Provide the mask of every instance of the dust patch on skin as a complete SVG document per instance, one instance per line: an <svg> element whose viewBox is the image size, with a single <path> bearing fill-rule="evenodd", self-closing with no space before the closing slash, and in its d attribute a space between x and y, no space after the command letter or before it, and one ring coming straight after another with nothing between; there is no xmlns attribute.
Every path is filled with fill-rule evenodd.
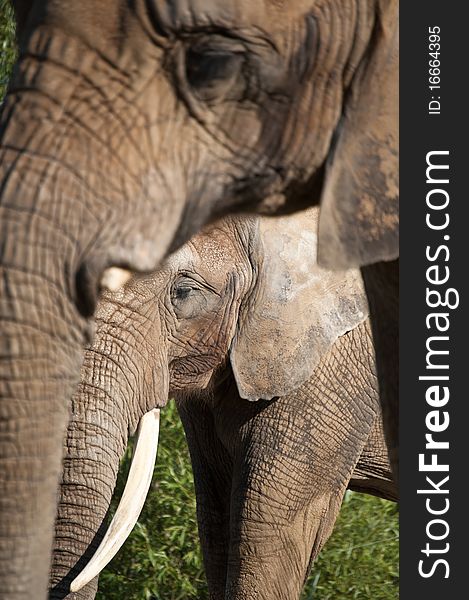
<svg viewBox="0 0 469 600"><path fill-rule="evenodd" d="M397 208L399 193L394 162L389 160L388 150L375 142L374 147L373 159L367 158L366 165L361 164L360 168L365 174L365 179L368 183L363 189L357 209L357 219L361 224L360 231L370 241L380 240L384 231L398 231L399 217ZM382 190L381 195L376 190Z"/></svg>
<svg viewBox="0 0 469 600"><path fill-rule="evenodd" d="M316 232L318 216L318 209L315 207L304 212L301 218L298 214L279 217L274 220L262 219L260 223L260 231L264 241L266 261L266 268L269 278L269 284L277 299L284 304L295 298L301 290L319 276L314 273L316 260L317 236ZM288 265L295 265L295 282L293 282ZM285 269L278 269L278 258L285 264Z"/></svg>
<svg viewBox="0 0 469 600"><path fill-rule="evenodd" d="M231 361L240 395L247 400L268 399L286 394L310 377L321 357L331 346L337 338L359 325L367 316L368 310L362 279L359 270L331 271L320 268L316 262L318 206L299 214L275 219L260 219L259 233L263 260L258 298L247 317L231 353ZM269 348L277 348L276 360L272 359Z"/></svg>
<svg viewBox="0 0 469 600"><path fill-rule="evenodd" d="M363 224L362 231L367 234L368 240L379 240L382 235L383 230L397 230L399 223L399 217L397 213L386 213L381 210L382 206L377 206L375 198L368 194L364 193L361 199L359 209L357 216L359 221Z"/></svg>
<svg viewBox="0 0 469 600"><path fill-rule="evenodd" d="M392 135L388 137L383 144L377 146L377 153L380 163L380 169L384 176L386 184L385 196L389 198L395 198L399 196L398 178L396 176L395 163L389 160L389 149L394 147ZM393 153L397 162L397 152L393 152Z"/></svg>

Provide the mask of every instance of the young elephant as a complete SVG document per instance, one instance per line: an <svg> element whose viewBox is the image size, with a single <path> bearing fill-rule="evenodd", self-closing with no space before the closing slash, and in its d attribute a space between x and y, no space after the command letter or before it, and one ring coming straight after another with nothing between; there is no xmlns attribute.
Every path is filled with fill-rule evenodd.
<svg viewBox="0 0 469 600"><path fill-rule="evenodd" d="M152 463L143 470L138 458L146 452L146 427L155 437L154 407L165 403L169 395L176 395L191 449L199 508L199 523L212 598L296 598L310 563L330 533L344 491L352 476L354 486L390 497L394 496L385 459L374 430L379 409L372 345L367 324L367 303L358 272L329 272L317 268L314 254L317 213L316 208L300 215L278 219L226 219L188 242L153 275L133 277L119 292L104 294L98 307L96 338L85 357L81 383L74 397L67 437L52 573L52 599L67 596L71 582L93 554L102 538L102 525L113 493L119 460L140 419L145 415L128 485L103 546L72 587L75 598L93 598L97 580L81 588L118 549L129 526L128 511L136 517L143 501L134 503L136 491L152 475ZM274 585L290 555L289 588L282 590Z"/></svg>

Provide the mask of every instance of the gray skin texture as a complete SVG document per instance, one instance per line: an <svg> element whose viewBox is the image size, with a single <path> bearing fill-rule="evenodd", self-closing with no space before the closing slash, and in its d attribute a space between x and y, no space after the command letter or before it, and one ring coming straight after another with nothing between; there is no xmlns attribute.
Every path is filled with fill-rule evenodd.
<svg viewBox="0 0 469 600"><path fill-rule="evenodd" d="M95 597L97 579L76 594L67 594L70 583L90 558L100 541L119 466L128 439L144 413L175 395L188 439L194 469L200 533L212 598L297 598L309 566L331 532L346 486L395 499L381 426L379 400L365 294L356 272L332 273L319 269L309 249L315 246L316 212L310 210L303 214L275 219L225 219L192 239L151 276L135 276L120 292L103 294L97 310L97 330L94 344L86 351L81 380L72 402L72 414L68 429L54 549L50 598L85 599ZM280 592L283 575L290 581Z"/></svg>
<svg viewBox="0 0 469 600"><path fill-rule="evenodd" d="M212 0L108 0L96 1L14 0L18 24L19 57L0 116L0 480L0 588L5 598L45 598L62 448L72 395L79 377L84 345L92 338L92 319L104 267L121 264L135 271L153 270L168 252L178 247L206 222L224 213L243 210L278 214L321 202L324 209L319 235L320 261L333 267L387 260L397 255L397 0L306 0L286 2L234 0L219 3ZM396 356L378 347L378 356Z"/></svg>
<svg viewBox="0 0 469 600"><path fill-rule="evenodd" d="M347 488L397 501L397 492L392 477L382 426L378 388L369 323L365 322L339 339L321 361L313 377L296 391L273 402L249 403L240 399L233 378L228 374L207 393L177 394L176 399L190 449L196 491L198 524L211 600L298 600L310 568L331 533Z"/></svg>

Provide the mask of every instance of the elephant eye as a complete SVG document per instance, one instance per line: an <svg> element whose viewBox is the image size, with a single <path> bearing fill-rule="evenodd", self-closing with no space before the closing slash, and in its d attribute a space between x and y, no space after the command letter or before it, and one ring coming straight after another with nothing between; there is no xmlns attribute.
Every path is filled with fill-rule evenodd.
<svg viewBox="0 0 469 600"><path fill-rule="evenodd" d="M238 45L235 49L221 47L199 46L188 47L185 57L185 72L187 82L192 90L201 100L211 101L225 96L238 80L244 61L244 52L240 50Z"/></svg>
<svg viewBox="0 0 469 600"><path fill-rule="evenodd" d="M216 51L200 51L191 49L187 52L186 59L186 74L188 82L194 89L220 80L224 80L230 78L238 73L241 63L241 55L226 52Z"/></svg>
<svg viewBox="0 0 469 600"><path fill-rule="evenodd" d="M187 285L178 285L173 288L172 294L172 298L174 302L179 302L187 300L191 294L198 289Z"/></svg>
<svg viewBox="0 0 469 600"><path fill-rule="evenodd" d="M213 308L214 303L218 300L218 296L212 291L197 281L186 275L181 275L173 284L170 294L172 307L178 319L184 319L200 317Z"/></svg>
<svg viewBox="0 0 469 600"><path fill-rule="evenodd" d="M171 290L171 299L174 304L183 302L189 299L191 295L193 296L200 292L200 289L196 282L186 278L184 280L175 282Z"/></svg>
<svg viewBox="0 0 469 600"><path fill-rule="evenodd" d="M171 289L171 302L174 311L178 319L183 319L192 318L204 311L205 303L205 294L198 282L185 275L175 281Z"/></svg>

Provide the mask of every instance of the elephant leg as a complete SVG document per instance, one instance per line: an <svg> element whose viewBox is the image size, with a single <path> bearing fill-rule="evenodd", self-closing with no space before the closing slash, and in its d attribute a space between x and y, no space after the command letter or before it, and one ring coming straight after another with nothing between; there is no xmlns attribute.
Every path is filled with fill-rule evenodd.
<svg viewBox="0 0 469 600"><path fill-rule="evenodd" d="M345 486L331 493L319 494L303 502L298 502L296 509L285 509L283 495L275 493L275 484L265 498L262 493L250 493L246 499L246 503L232 515L232 526L225 598L231 600L298 600L311 565L331 533L341 505ZM272 502L275 495L276 510L272 510ZM291 503L291 498L284 501Z"/></svg>
<svg viewBox="0 0 469 600"><path fill-rule="evenodd" d="M376 355L376 359L385 435L388 448L389 457L395 481L398 482L399 468L399 458L398 454L399 446L399 366L398 362L399 350L399 259L389 262L382 262L362 267L362 272L370 308L371 321Z"/></svg>
<svg viewBox="0 0 469 600"><path fill-rule="evenodd" d="M314 485L312 478L304 483L308 491L295 510L291 512L295 524L281 515L281 507L289 503L290 488L282 490L286 496L278 505L279 513L276 520L269 497L258 496L258 503L255 508L257 520L253 520L247 506L253 507L252 497L255 479L248 454L238 443L244 424L249 422L266 403L248 403L237 397L233 385L217 389L218 404L214 407L208 402L187 398L177 403L190 451L196 491L198 524L211 600L237 600L242 598L291 599L298 597L307 572L315 539L328 538L341 502L341 494L334 498L321 498L313 504L313 512L318 510L317 514L310 514L312 493L308 493ZM289 554L297 569L296 577L292 578L285 568L285 556ZM301 542L304 523L314 523L308 539ZM262 466L258 465L259 483L263 480ZM278 551L272 552L274 546Z"/></svg>
<svg viewBox="0 0 469 600"><path fill-rule="evenodd" d="M366 322L337 340L333 347L322 359L313 377L295 392L272 402L244 403L251 415L240 415L242 402L235 393L220 395L218 411L231 411L238 420L238 443L233 452L234 459L231 506L230 546L227 575L226 598L237 600L256 598L260 600L298 600L310 567L332 531L346 489L379 412L379 405L370 331ZM225 433L221 438L226 446L232 436L233 420L226 416L216 426Z"/></svg>
<svg viewBox="0 0 469 600"><path fill-rule="evenodd" d="M232 472L232 459L217 435L213 415L207 404L196 398L187 397L177 402L177 407L185 431L191 458L197 502L197 516L199 533L204 560L205 569L209 590L210 600L225 600L226 573L229 543L230 499Z"/></svg>
<svg viewBox="0 0 469 600"><path fill-rule="evenodd" d="M240 430L241 444L235 454L232 486L230 540L225 598L231 600L298 600L310 566L331 534L356 457L350 457L350 463L345 469L339 456L335 462L333 458L341 452L331 435L332 444L318 432L317 425L303 416L296 395L278 399L261 410L257 416L249 420ZM325 444L330 452L326 461L321 450ZM334 481L329 477L334 472Z"/></svg>
<svg viewBox="0 0 469 600"><path fill-rule="evenodd" d="M380 413L376 418L368 439L353 473L352 478L348 486L350 490L366 493L390 500L398 501L398 493L391 469L386 442L384 436L382 418Z"/></svg>

